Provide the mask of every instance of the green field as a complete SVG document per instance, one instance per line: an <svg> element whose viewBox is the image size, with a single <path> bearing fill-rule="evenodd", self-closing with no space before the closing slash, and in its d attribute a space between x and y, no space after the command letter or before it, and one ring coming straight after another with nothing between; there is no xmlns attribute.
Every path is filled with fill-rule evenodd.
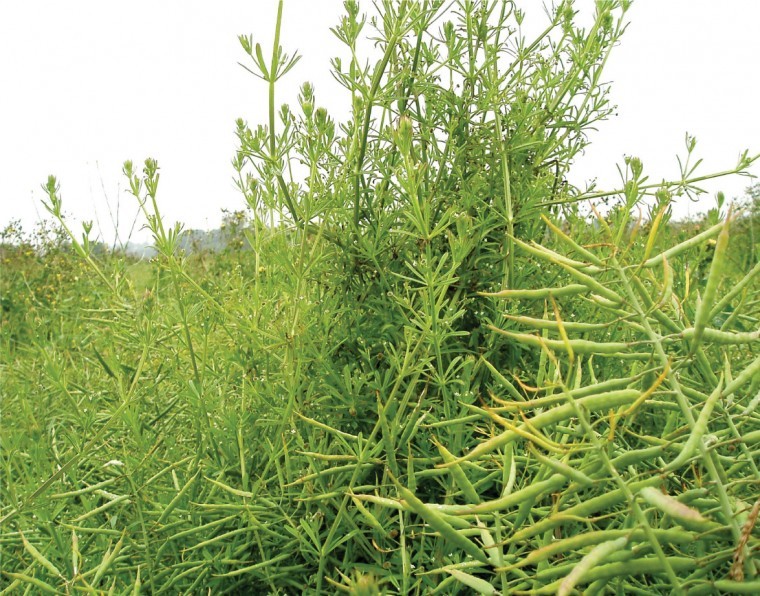
<svg viewBox="0 0 760 596"><path fill-rule="evenodd" d="M188 235L162 220L158 163L125 163L124 174L153 236L157 256L142 260L103 247L66 223L58 180L45 183L51 221L33 233L8 226L0 239L0 409L0 593L467 594L667 594L760 593L760 473L759 186L733 205L718 195L713 209L696 221L672 221L672 203L700 195L699 184L712 177L745 174L759 156L743 155L733 170L713 175L695 171L696 142L688 136L679 180L652 182L635 156L621 164L621 187L611 191L576 189L565 180L591 129L612 112L602 71L608 55L623 34L627 1L600 2L591 29L579 30L569 4L562 3L539 38L517 43L514 30L522 17L509 2L462 2L444 20L439 2L383 3L374 29L351 1L337 30L349 57L332 67L354 102L347 121L334 121L306 83L294 108L275 104L274 85L296 59L240 38L250 69L263 79L271 109L254 124L239 120L234 166L241 193L241 211L225 217L224 248L183 250ZM381 57L367 68L350 58L363 37L378 37Z"/></svg>

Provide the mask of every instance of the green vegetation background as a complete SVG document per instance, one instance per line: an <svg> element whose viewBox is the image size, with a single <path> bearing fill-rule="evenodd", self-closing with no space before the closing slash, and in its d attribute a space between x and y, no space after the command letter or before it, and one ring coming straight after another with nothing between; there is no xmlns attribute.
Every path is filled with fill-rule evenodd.
<svg viewBox="0 0 760 596"><path fill-rule="evenodd" d="M0 587L9 592L218 593L570 593L579 585L594 592L699 593L757 590L759 413L757 185L742 205L719 204L698 222L671 222L670 202L700 194L689 136L680 179L652 184L635 157L622 164L620 191L575 190L563 181L589 130L610 112L601 73L606 57L623 32L626 2L599 2L591 30L577 28L571 3L561 3L538 40L509 48L521 15L511 3L462 1L450 23L439 22L440 3L385 3L375 22L365 22L352 1L336 31L349 50L346 63L334 62L335 75L354 96L352 117L340 125L315 104L315 89L304 84L297 111L274 104L274 84L294 63L276 44L270 63L249 37L240 42L272 95L267 127L237 122L240 146L233 163L249 209L226 215L222 250L183 250L189 238L159 216L157 163L148 159L141 173L128 161L123 171L154 235L156 255L148 261L111 251L66 227L57 181L47 181L48 206L55 220L30 235L11 225L3 233L0 256L2 402L0 512ZM385 55L371 68L350 59L361 33L374 25ZM735 169L717 174L745 173L754 159L744 154Z"/></svg>

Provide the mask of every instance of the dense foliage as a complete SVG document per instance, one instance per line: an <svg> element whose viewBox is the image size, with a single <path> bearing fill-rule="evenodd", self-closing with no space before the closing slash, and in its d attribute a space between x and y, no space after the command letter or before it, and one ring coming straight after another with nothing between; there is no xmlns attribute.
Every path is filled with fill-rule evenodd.
<svg viewBox="0 0 760 596"><path fill-rule="evenodd" d="M141 172L127 161L124 173L153 233L157 256L147 262L104 251L66 226L57 180L49 178L47 206L61 227L30 240L11 229L3 237L2 316L2 587L54 592L237 593L570 593L585 586L593 592L760 591L756 562L760 379L756 186L748 209L734 211L722 202L702 220L686 224L669 221L671 202L700 192L690 136L679 180L650 183L636 157L625 160L620 191L576 190L565 179L591 128L611 113L602 71L610 51L622 34L627 1L599 1L590 28L580 28L571 2L560 2L542 33L532 42L521 37L522 12L510 1L385 2L368 22L351 0L335 33L346 45L346 56L333 61L333 73L353 100L351 118L339 124L317 105L316 89L304 83L296 108L275 105L275 84L297 61L279 48L280 12L270 62L252 38L240 37L254 73L269 85L268 125L237 124L239 147L232 163L249 210L227 216L223 251L183 251L187 238L159 214L159 165L149 158ZM372 68L361 62L358 45L364 34L376 40L380 58ZM745 153L729 174L745 173L754 159Z"/></svg>

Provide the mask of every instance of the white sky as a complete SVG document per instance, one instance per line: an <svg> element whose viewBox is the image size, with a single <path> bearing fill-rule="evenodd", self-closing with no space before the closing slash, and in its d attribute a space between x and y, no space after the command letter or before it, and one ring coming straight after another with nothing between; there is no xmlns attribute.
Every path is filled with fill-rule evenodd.
<svg viewBox="0 0 760 596"><path fill-rule="evenodd" d="M156 157L162 170L158 204L169 221L184 221L188 228L211 228L219 225L221 209L241 209L245 203L232 184L235 118L242 117L254 125L266 118L266 87L236 64L247 60L236 38L239 33L252 33L269 54L277 0L205 2L194 0L132 0L126 3L91 0L6 2L0 22L0 228L17 218L29 229L42 214L40 186L51 172L60 180L65 211L75 220L95 219L95 231L110 241L115 227L108 212L120 202L123 237L137 207L125 190L121 167L127 158L140 165L145 157ZM760 76L760 2L753 0L637 0L628 14L632 24L609 62L605 78L613 83L612 97L620 115L601 125L585 157L577 164L572 181L579 185L594 176L604 188L617 185L616 165L626 153L640 156L653 181L678 176L676 154L683 154L684 132L696 135L705 173L733 167L741 151L760 152ZM340 118L345 96L329 74L329 57L346 54L328 28L337 24L342 8L342 0L285 0L282 44L288 54L297 49L303 58L279 88L277 101L295 104L298 87L305 79L315 83L318 103ZM741 196L751 180L735 177L708 188L725 190L727 197ZM529 25L545 18L539 0L522 0ZM676 211L681 215L697 212L699 206L684 204ZM578 0L575 5L584 12L593 9L592 0Z"/></svg>

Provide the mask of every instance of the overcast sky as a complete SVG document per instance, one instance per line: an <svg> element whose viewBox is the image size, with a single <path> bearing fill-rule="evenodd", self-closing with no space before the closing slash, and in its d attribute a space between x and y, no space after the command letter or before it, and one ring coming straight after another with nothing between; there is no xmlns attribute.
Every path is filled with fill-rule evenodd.
<svg viewBox="0 0 760 596"><path fill-rule="evenodd" d="M263 122L266 112L266 87L236 64L245 58L236 36L248 32L269 49L277 4L275 0L204 2L192 0L132 0L128 2L30 0L4 4L0 32L0 228L17 218L28 228L42 215L40 184L53 172L60 180L65 211L75 220L95 219L95 231L110 240L113 236L112 212L119 202L122 236L137 207L124 190L122 161L156 157L162 170L158 204L169 221L181 220L190 228L211 228L219 225L221 209L241 209L245 204L231 183L235 119L240 116L252 123ZM616 165L625 153L639 156L653 180L678 176L675 155L683 153L685 131L696 136L705 172L733 167L741 151L760 152L760 33L760 2L753 0L636 0L629 13L630 27L609 62L605 78L613 82L612 101L618 105L618 116L602 124L585 156L577 164L571 180L578 185L593 177L604 187L616 186ZM316 84L317 102L339 116L346 103L329 73L329 58L344 53L328 29L337 23L342 10L342 0L286 0L282 42L287 53L297 49L303 58L279 88L277 101L294 103L299 85L307 79ZM733 178L709 187L724 190L729 197L742 195L750 180ZM519 1L535 25L545 19L539 0ZM698 205L683 203L677 210L682 215L696 212ZM576 7L586 12L593 10L593 0L577 0ZM702 207L712 205L712 195Z"/></svg>

